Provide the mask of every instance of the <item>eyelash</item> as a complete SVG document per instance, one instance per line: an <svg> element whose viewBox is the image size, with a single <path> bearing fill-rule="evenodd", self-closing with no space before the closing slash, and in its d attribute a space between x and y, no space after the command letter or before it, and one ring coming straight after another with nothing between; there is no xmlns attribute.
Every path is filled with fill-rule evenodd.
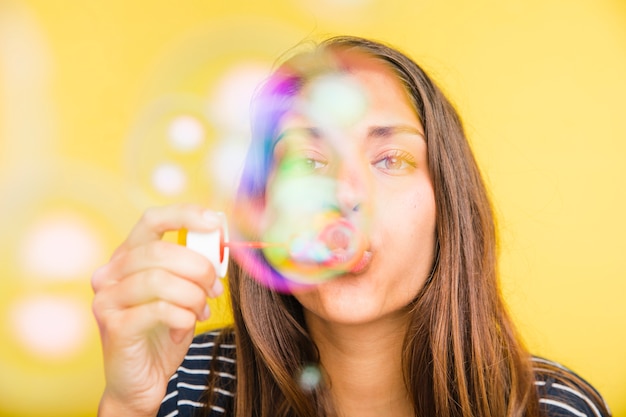
<svg viewBox="0 0 626 417"><path fill-rule="evenodd" d="M397 174L411 170L416 167L416 161L414 157L411 153L399 150L391 150L378 157L372 164L372 166L390 175ZM303 152L299 154L295 153L287 156L281 161L286 164L285 168L290 169L294 169L301 174L317 172L321 172L328 166L329 162L322 155L317 152ZM394 161L391 163L400 163L400 167L388 167L389 161Z"/></svg>
<svg viewBox="0 0 626 417"><path fill-rule="evenodd" d="M373 162L373 166L383 171L388 173L402 171L416 167L416 161L412 154L404 151L398 150L394 150L384 154ZM402 163L401 168L395 168L382 167L378 166L383 162L393 160L393 159L397 160Z"/></svg>
<svg viewBox="0 0 626 417"><path fill-rule="evenodd" d="M293 170L292 173L305 174L314 172L318 172L323 169L328 165L328 161L320 154L317 152L304 151L306 152L294 152L281 158L279 165L283 166L284 169Z"/></svg>

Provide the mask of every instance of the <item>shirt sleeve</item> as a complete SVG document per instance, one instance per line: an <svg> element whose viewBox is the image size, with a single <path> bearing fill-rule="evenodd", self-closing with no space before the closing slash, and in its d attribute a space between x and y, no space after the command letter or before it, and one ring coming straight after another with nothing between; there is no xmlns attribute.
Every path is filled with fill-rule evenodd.
<svg viewBox="0 0 626 417"><path fill-rule="evenodd" d="M547 417L610 417L611 414L605 401L596 389L581 377L569 369L555 362L541 358L533 357L533 365L536 377L535 384L538 391L540 407Z"/></svg>
<svg viewBox="0 0 626 417"><path fill-rule="evenodd" d="M220 331L203 333L195 337L183 361L168 383L166 393L162 401L157 417L190 417L197 414L198 410L206 407L210 408L208 415L212 417L224 417L229 415L233 405L235 381L235 344L228 338L220 338ZM211 403L207 404L209 380L212 376L216 381Z"/></svg>
<svg viewBox="0 0 626 417"><path fill-rule="evenodd" d="M171 417L178 416L178 411L177 407L178 399L178 391L177 387L178 377L178 373L175 373L170 379L167 386L166 394L161 403L160 409L157 414L157 417Z"/></svg>

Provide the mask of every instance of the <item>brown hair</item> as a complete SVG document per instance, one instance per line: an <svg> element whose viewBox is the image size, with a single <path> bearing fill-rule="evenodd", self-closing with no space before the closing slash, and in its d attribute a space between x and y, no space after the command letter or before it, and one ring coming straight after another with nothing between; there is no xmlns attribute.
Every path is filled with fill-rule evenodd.
<svg viewBox="0 0 626 417"><path fill-rule="evenodd" d="M502 300L497 279L497 245L494 217L485 186L456 111L441 91L418 65L402 53L381 43L354 37L334 37L320 44L315 50L292 58L280 67L261 90L253 117L253 139L242 180L239 203L262 207L266 180L271 164L271 154L277 121L310 74L307 62L322 67L324 54L339 54L343 51L356 51L386 62L405 86L425 130L430 172L434 188L437 211L436 228L436 259L431 276L411 306L408 327L404 342L403 366L405 382L416 416L538 416L540 412L529 355L520 342ZM288 416L314 417L334 415L327 388L322 384L312 391L305 391L298 385L297 374L305 364L319 362L318 352L306 329L300 304L292 296L269 289L255 281L251 268L267 268L261 263L241 269L236 262L232 262L229 277L237 347L237 383L234 416ZM307 71L298 71L302 64Z"/></svg>

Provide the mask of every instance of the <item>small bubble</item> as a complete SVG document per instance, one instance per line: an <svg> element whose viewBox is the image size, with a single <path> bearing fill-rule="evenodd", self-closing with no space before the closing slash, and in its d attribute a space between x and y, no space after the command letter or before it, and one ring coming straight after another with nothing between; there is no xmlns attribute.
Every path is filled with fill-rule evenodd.
<svg viewBox="0 0 626 417"><path fill-rule="evenodd" d="M45 279L62 281L82 278L95 268L99 259L103 258L103 251L102 244L93 228L73 213L65 213L58 215L52 215L40 220L25 233L19 245L19 260L22 271L27 275Z"/></svg>
<svg viewBox="0 0 626 417"><path fill-rule="evenodd" d="M40 357L52 360L70 358L83 348L88 338L88 330L89 322L85 315L89 308L79 300L64 296L42 295L32 295L17 300L15 304L10 311L10 319L13 329L13 335L20 344L30 353Z"/></svg>
<svg viewBox="0 0 626 417"><path fill-rule="evenodd" d="M319 385L322 377L321 372L318 366L314 365L306 365L301 371L299 377L299 384L302 389L307 392L310 392L316 389Z"/></svg>
<svg viewBox="0 0 626 417"><path fill-rule="evenodd" d="M171 123L168 130L168 134L171 146L177 150L183 152L188 152L193 151L200 147L204 140L205 134L204 128L201 122L193 116L182 115L175 118Z"/></svg>
<svg viewBox="0 0 626 417"><path fill-rule="evenodd" d="M158 166L153 172L152 179L152 183L155 189L162 194L168 196L172 196L180 194L185 190L187 182L187 178L182 168L176 164L165 163Z"/></svg>

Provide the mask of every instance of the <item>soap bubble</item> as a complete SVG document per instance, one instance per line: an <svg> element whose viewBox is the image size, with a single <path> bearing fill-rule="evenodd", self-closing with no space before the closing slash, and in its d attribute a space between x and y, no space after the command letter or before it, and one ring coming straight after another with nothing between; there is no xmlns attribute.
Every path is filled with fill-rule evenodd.
<svg viewBox="0 0 626 417"><path fill-rule="evenodd" d="M367 95L355 78L337 70L338 66L331 63L328 70L304 75L306 82L302 83L287 69L283 79L280 73L269 80L257 98L256 126L246 167L242 176L241 192L243 199L235 220L237 231L233 234L236 239L261 241L258 248L233 248L233 256L259 282L275 290L289 292L300 291L342 276L362 272L369 262L371 255L368 251L369 204L362 204L370 193L368 179L363 173L370 169L370 161L351 146L349 135L368 109ZM348 193L355 195L346 197L346 188L356 188Z"/></svg>
<svg viewBox="0 0 626 417"><path fill-rule="evenodd" d="M187 182L186 176L182 167L171 163L163 163L155 168L152 174L152 183L154 188L164 195L179 195L185 190Z"/></svg>
<svg viewBox="0 0 626 417"><path fill-rule="evenodd" d="M181 152L190 152L199 148L204 140L205 134L203 123L195 117L187 115L181 115L177 117L174 117L169 126L168 133L170 144L173 148Z"/></svg>
<svg viewBox="0 0 626 417"><path fill-rule="evenodd" d="M26 276L32 276L51 281L67 281L86 276L97 266L101 259L105 259L103 245L97 231L87 222L74 213L65 213L61 215L48 215L31 224L18 241L18 261L20 272Z"/></svg>
<svg viewBox="0 0 626 417"><path fill-rule="evenodd" d="M306 392L310 392L314 390L318 387L322 380L322 374L318 366L310 364L312 365L307 365L302 368L298 376L298 383L301 388Z"/></svg>
<svg viewBox="0 0 626 417"><path fill-rule="evenodd" d="M72 297L47 295L31 295L18 298L10 310L10 318L13 329L12 336L16 337L19 344L34 356L51 359L59 359L70 358L75 355L84 347L88 333L88 326L89 322L86 315L89 310L88 304Z"/></svg>

